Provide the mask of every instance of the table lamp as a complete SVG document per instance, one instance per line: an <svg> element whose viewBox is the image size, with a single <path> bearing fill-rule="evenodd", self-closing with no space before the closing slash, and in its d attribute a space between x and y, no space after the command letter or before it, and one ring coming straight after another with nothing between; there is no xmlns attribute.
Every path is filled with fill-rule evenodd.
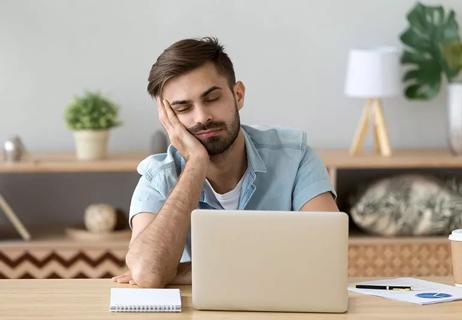
<svg viewBox="0 0 462 320"><path fill-rule="evenodd" d="M350 149L350 155L357 155L362 151L369 125L371 122L373 131L375 151L386 157L392 156L392 152L390 144L382 106L381 98L395 96L401 92L400 53L397 48L389 47L382 47L374 49L356 49L350 50L349 55L347 73L345 87L345 92L346 96L365 98L367 99L364 107L363 112Z"/></svg>

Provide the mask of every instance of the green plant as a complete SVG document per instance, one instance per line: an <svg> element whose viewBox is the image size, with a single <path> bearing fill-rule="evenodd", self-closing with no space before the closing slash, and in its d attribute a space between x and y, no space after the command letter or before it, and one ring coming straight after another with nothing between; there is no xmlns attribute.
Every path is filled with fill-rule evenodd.
<svg viewBox="0 0 462 320"><path fill-rule="evenodd" d="M87 92L82 96L73 98L75 99L67 106L65 113L65 120L69 128L73 130L84 130L88 129L93 130L97 130L108 129L120 125L121 123L118 119L118 107L112 102L103 96L98 92Z"/></svg>
<svg viewBox="0 0 462 320"><path fill-rule="evenodd" d="M405 74L403 80L406 83L405 94L408 98L426 100L435 96L440 90L443 74L449 82L453 81L460 71L460 65L448 64L447 57L443 52L445 47L456 43L460 43L460 37L458 31L458 26L453 9L446 15L442 6L426 6L418 2L414 7L407 15L409 26L400 36L401 41L408 46L401 57L401 63L413 66Z"/></svg>
<svg viewBox="0 0 462 320"><path fill-rule="evenodd" d="M447 44L442 47L443 56L444 56L450 68L460 70L462 67L462 43L458 42L453 42Z"/></svg>

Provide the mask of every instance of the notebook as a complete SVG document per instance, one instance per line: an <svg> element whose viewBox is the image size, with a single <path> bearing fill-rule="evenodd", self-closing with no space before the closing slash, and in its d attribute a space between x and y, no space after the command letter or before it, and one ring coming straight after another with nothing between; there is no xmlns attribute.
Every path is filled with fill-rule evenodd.
<svg viewBox="0 0 462 320"><path fill-rule="evenodd" d="M115 312L181 312L181 298L179 289L155 289L133 288L111 288L110 307L110 311Z"/></svg>

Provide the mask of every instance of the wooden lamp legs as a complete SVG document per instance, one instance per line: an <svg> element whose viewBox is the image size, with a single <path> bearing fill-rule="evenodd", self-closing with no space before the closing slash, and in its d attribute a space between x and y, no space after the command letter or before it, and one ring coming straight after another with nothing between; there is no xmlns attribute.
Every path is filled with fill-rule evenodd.
<svg viewBox="0 0 462 320"><path fill-rule="evenodd" d="M386 157L390 157L392 154L388 136L387 129L383 113L382 106L380 99L375 98L373 99L368 99L364 107L360 122L356 131L352 145L350 149L350 155L357 155L362 151L370 122L372 123L373 129L375 151Z"/></svg>

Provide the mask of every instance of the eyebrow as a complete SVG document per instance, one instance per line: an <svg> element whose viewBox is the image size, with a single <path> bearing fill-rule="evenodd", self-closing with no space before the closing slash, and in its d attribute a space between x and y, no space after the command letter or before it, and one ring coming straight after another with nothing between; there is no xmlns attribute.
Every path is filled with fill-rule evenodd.
<svg viewBox="0 0 462 320"><path fill-rule="evenodd" d="M202 93L200 97L203 98L213 91L220 89L221 90L222 88L218 86L212 86L204 92ZM170 103L171 106L183 104L191 103L191 100L178 100Z"/></svg>

